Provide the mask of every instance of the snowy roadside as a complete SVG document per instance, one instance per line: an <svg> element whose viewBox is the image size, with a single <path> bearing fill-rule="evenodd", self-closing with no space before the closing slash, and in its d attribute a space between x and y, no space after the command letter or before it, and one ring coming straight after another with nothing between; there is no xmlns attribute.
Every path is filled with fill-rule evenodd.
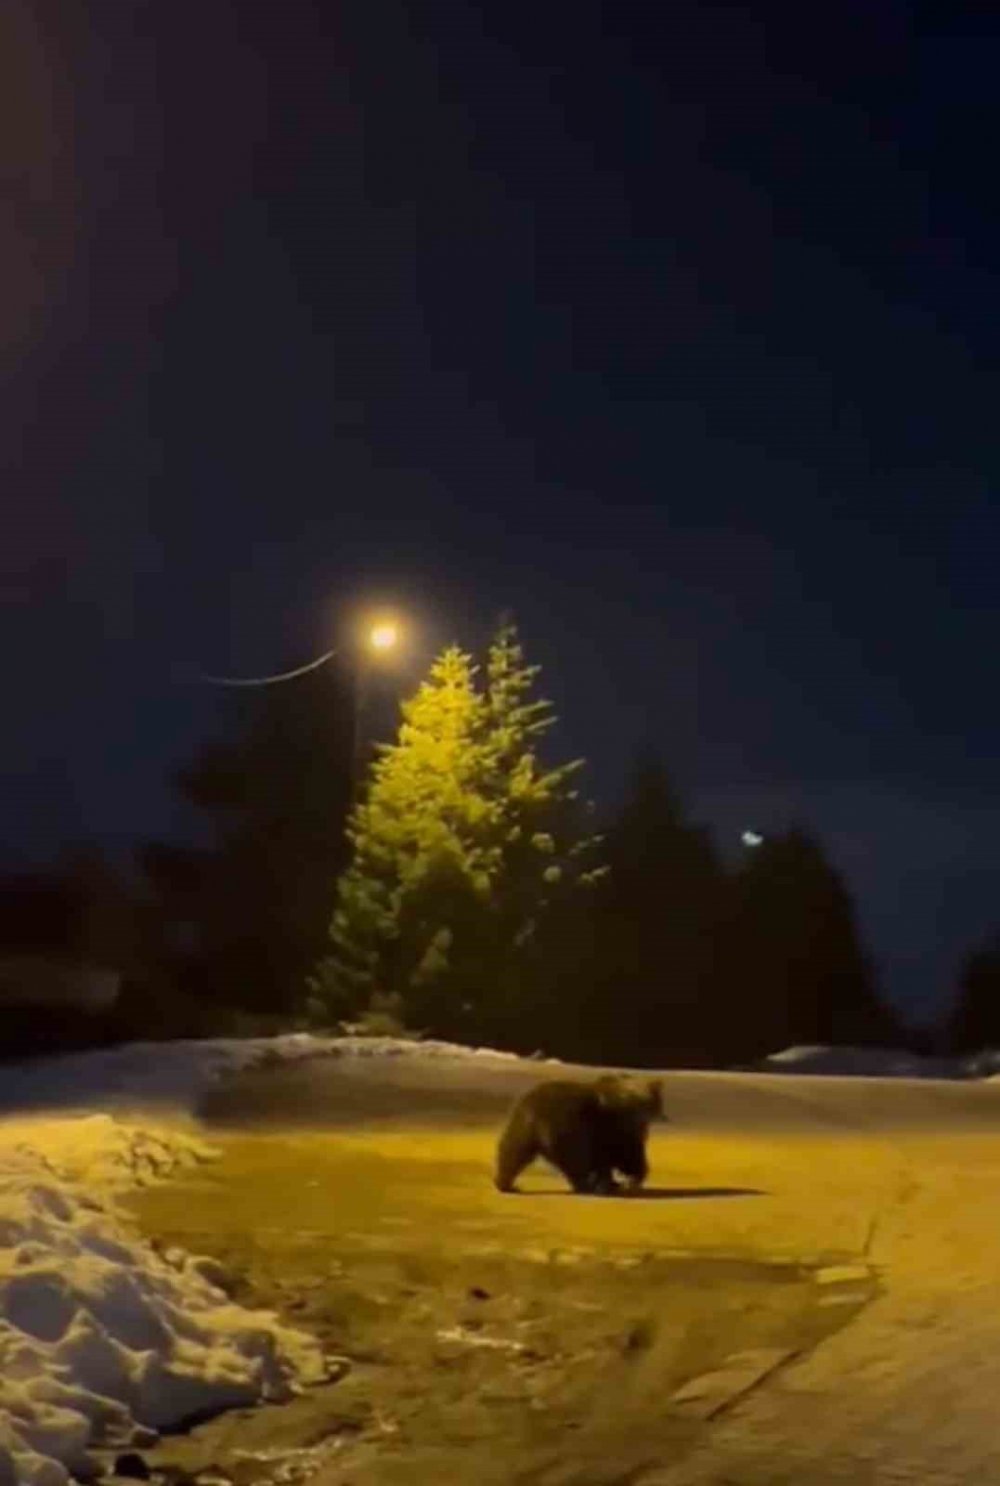
<svg viewBox="0 0 1000 1486"><path fill-rule="evenodd" d="M272 1039L136 1044L0 1068L0 1486L63 1486L72 1475L93 1476L100 1469L95 1450L122 1450L150 1444L159 1431L230 1408L283 1397L330 1376L330 1365L314 1338L282 1326L273 1314L246 1310L227 1299L212 1261L177 1252L161 1253L139 1238L117 1202L119 1194L214 1156L189 1124L203 1092L221 1078L251 1068L318 1057L371 1056L479 1056L475 1051L381 1039L324 1039L297 1034Z"/></svg>
<svg viewBox="0 0 1000 1486"><path fill-rule="evenodd" d="M62 1153L75 1134L49 1121L43 1129L25 1124L16 1143L6 1130L0 1156L0 1482L57 1486L73 1474L94 1474L93 1444L122 1449L151 1442L157 1430L230 1407L288 1395L294 1388L322 1380L327 1364L313 1339L282 1327L271 1314L243 1311L218 1288L212 1265L181 1253L162 1256L138 1238L116 1208L113 1191L79 1185L70 1178ZM90 1161L100 1160L101 1134L106 1132L114 1176L120 1183L123 1143L112 1123L86 1121ZM149 1132L139 1131L124 1146L144 1154L150 1148Z"/></svg>
<svg viewBox="0 0 1000 1486"><path fill-rule="evenodd" d="M760 1060L747 1070L777 1074L864 1078L888 1078L957 1081L982 1080L1000 1076L1000 1050L985 1049L965 1057L931 1057L894 1049L816 1045L790 1047Z"/></svg>
<svg viewBox="0 0 1000 1486"><path fill-rule="evenodd" d="M291 1033L272 1038L184 1040L166 1043L140 1042L80 1053L66 1054L0 1067L0 1113L43 1109L132 1109L167 1108L175 1114L194 1114L200 1096L216 1081L251 1069L321 1058L358 1058L401 1057L517 1060L516 1055L434 1041L410 1041L387 1037L321 1037L306 1033Z"/></svg>

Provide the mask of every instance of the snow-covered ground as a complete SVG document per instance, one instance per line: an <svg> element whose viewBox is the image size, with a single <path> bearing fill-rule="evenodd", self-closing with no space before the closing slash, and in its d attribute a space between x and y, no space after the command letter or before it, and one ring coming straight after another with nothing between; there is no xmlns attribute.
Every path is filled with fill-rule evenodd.
<svg viewBox="0 0 1000 1486"><path fill-rule="evenodd" d="M116 1211L112 1196L72 1182L73 1152L64 1166L61 1149L75 1134L50 1121L42 1131L27 1126L0 1151L0 1481L45 1486L66 1481L66 1472L89 1473L94 1439L122 1448L151 1441L156 1430L229 1407L288 1395L293 1387L321 1380L326 1364L313 1339L280 1326L272 1315L242 1310L227 1299L209 1262L181 1254L160 1255L134 1235ZM122 1144L113 1128L107 1131L114 1175L120 1178ZM101 1129L87 1132L90 1158L99 1157ZM132 1147L143 1157L151 1143L144 1139Z"/></svg>
<svg viewBox="0 0 1000 1486"><path fill-rule="evenodd" d="M180 1253L160 1254L139 1238L116 1204L116 1195L128 1187L167 1177L182 1166L212 1158L212 1152L180 1121L207 1085L222 1074L265 1061L317 1054L313 1040L279 1039L276 1043L144 1045L43 1060L1 1070L4 1117L0 1122L0 1486L58 1486L74 1474L92 1473L94 1445L122 1448L150 1442L158 1431L193 1417L280 1396L324 1377L326 1363L314 1339L282 1327L271 1314L250 1312L229 1301L210 1262ZM139 1111L160 1105L161 1122L126 1117L130 1105Z"/></svg>
<svg viewBox="0 0 1000 1486"><path fill-rule="evenodd" d="M964 1058L928 1057L902 1050L862 1047L795 1046L769 1056L754 1066L757 1071L767 1072L852 1077L905 1078L956 1080L987 1077L1000 1072L1000 1050L985 1050Z"/></svg>
<svg viewBox="0 0 1000 1486"><path fill-rule="evenodd" d="M168 1043L142 1042L30 1061L0 1068L0 1110L115 1108L128 1109L164 1107L193 1113L200 1096L215 1081L248 1069L324 1057L498 1058L515 1060L515 1055L433 1041L414 1042L395 1038L320 1037L305 1033L292 1033L273 1038L182 1040Z"/></svg>
<svg viewBox="0 0 1000 1486"><path fill-rule="evenodd" d="M94 1448L135 1446L188 1419L283 1395L324 1378L328 1365L314 1339L282 1326L273 1315L237 1307L225 1295L211 1261L174 1251L163 1255L140 1239L115 1200L123 1190L168 1177L182 1167L212 1159L213 1153L197 1136L190 1120L204 1091L221 1078L251 1068L321 1057L481 1057L479 1050L387 1039L327 1038L293 1034L273 1039L141 1043L0 1067L0 1486L60 1486L73 1474L92 1472Z"/></svg>
<svg viewBox="0 0 1000 1486"><path fill-rule="evenodd" d="M144 1110L195 1113L199 1099L210 1086L224 1078L250 1069L322 1058L486 1060L519 1061L515 1054L484 1048L471 1048L438 1041L415 1041L386 1037L321 1037L306 1033L292 1033L273 1038L184 1040L166 1043L142 1042L0 1066L0 1113L44 1110ZM963 1059L927 1058L901 1050L800 1045L773 1054L754 1065L754 1072L857 1077L955 1079L985 1078L1000 1073L1000 1050L986 1050Z"/></svg>

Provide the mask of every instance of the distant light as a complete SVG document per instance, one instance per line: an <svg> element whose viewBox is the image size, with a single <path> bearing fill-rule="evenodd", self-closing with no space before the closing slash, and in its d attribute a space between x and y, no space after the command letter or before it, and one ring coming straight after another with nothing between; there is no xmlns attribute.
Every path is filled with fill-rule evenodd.
<svg viewBox="0 0 1000 1486"><path fill-rule="evenodd" d="M748 829L743 831L741 838L743 844L748 847L755 848L763 844L764 837L753 830Z"/></svg>
<svg viewBox="0 0 1000 1486"><path fill-rule="evenodd" d="M399 634L397 625L391 622L383 622L373 626L369 633L369 643L372 649L382 652L387 651L395 647L398 642Z"/></svg>

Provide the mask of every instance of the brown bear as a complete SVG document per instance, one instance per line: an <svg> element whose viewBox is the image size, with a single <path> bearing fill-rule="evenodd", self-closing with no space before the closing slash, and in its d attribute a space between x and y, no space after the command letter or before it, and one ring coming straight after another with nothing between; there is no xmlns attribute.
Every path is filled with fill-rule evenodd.
<svg viewBox="0 0 1000 1486"><path fill-rule="evenodd" d="M662 1083L660 1079L638 1079L615 1074L602 1076L594 1082L552 1081L537 1085L518 1100L499 1139L494 1185L502 1192L514 1192L517 1178L529 1163L540 1155L563 1174L575 1192L607 1194L621 1190L613 1175L620 1172L631 1191L640 1188L648 1175L646 1144L651 1120L663 1116Z"/></svg>

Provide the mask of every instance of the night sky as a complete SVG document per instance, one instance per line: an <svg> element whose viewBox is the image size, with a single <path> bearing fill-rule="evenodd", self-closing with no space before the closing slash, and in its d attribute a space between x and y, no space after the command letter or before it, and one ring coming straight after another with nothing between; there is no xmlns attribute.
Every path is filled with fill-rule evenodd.
<svg viewBox="0 0 1000 1486"><path fill-rule="evenodd" d="M813 824L849 880L893 997L918 1016L938 1006L962 953L1000 921L998 367L1000 363L997 30L987 7L842 0L817 6L675 3L477 4L454 0L228 0L193 6L150 0L13 0L0 19L0 407L3 480L16 512L3 544L17 702L3 736L21 782L2 813L6 857L44 856L65 841L94 836L121 851L133 839L182 827L164 777L212 726L221 699L183 681L189 667L249 673L293 665L326 648L353 600L383 594L419 622L411 670L443 639L477 645L499 610L512 607L561 713L563 748L586 755L597 800L610 805L639 746L657 744L692 808L731 848L742 828Z"/></svg>

